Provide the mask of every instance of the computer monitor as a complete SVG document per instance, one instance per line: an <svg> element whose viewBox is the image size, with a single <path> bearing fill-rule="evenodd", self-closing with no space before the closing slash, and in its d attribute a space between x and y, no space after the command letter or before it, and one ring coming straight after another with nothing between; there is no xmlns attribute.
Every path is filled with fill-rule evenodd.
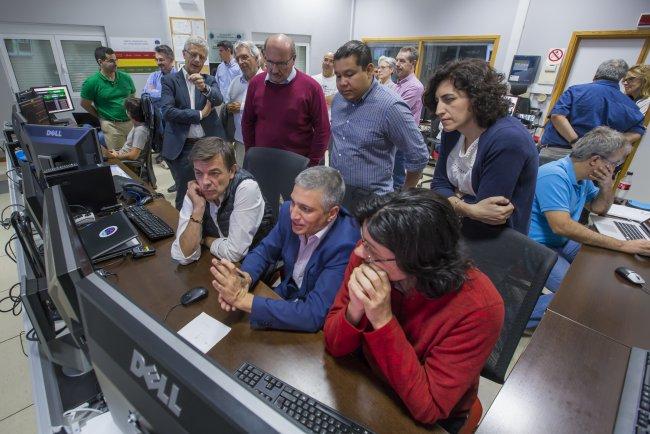
<svg viewBox="0 0 650 434"><path fill-rule="evenodd" d="M30 163L20 161L20 167L21 175L25 210L27 211L31 221L39 234L42 238L43 232L42 226L43 224L43 190L31 164Z"/></svg>
<svg viewBox="0 0 650 434"><path fill-rule="evenodd" d="M71 111L75 108L68 89L67 85L56 85L58 86L36 87L32 88L36 95L39 95L43 97L47 111L51 115L62 112Z"/></svg>
<svg viewBox="0 0 650 434"><path fill-rule="evenodd" d="M278 432L285 433L302 432L294 423L272 408L268 403L236 381L232 375L140 308L115 287L94 272L78 283L78 292L85 333L93 366L113 420L122 432L188 433L211 432Z"/></svg>
<svg viewBox="0 0 650 434"><path fill-rule="evenodd" d="M46 169L55 167L70 163L74 163L81 167L98 164L103 161L101 150L96 131L91 128L85 128L61 126L47 126L26 124L23 129L23 139L31 161L37 168L39 175Z"/></svg>
<svg viewBox="0 0 650 434"><path fill-rule="evenodd" d="M78 364L76 368L79 373L84 373L91 369L87 355L87 349L83 335L76 284L86 276L93 273L94 269L78 234L69 212L67 203L60 185L45 189L43 209L44 259L48 294L69 331L72 339L78 349L77 358Z"/></svg>
<svg viewBox="0 0 650 434"><path fill-rule="evenodd" d="M19 102L19 107L21 112L29 124L45 125L49 125L52 123L46 108L44 100L42 96L36 96L36 97Z"/></svg>
<svg viewBox="0 0 650 434"><path fill-rule="evenodd" d="M24 127L27 123L27 119L25 117L21 112L18 104L12 104L12 126L16 140L22 144L22 131Z"/></svg>
<svg viewBox="0 0 650 434"><path fill-rule="evenodd" d="M508 80L510 82L514 82L526 85L530 85L535 81L541 57L539 56L515 55L512 64Z"/></svg>

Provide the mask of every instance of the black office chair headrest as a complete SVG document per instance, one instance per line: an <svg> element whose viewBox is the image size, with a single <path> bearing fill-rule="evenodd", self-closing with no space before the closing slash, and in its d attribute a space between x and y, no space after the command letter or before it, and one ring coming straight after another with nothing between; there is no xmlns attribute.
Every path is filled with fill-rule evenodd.
<svg viewBox="0 0 650 434"><path fill-rule="evenodd" d="M518 96L523 94L527 92L528 88L528 86L524 84L515 83L511 83L510 88L510 94L514 96Z"/></svg>

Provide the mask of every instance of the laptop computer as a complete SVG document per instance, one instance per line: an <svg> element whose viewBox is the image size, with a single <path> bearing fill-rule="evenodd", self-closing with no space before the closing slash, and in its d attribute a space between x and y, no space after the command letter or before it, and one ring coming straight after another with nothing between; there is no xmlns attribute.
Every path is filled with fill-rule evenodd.
<svg viewBox="0 0 650 434"><path fill-rule="evenodd" d="M632 221L616 218L592 215L591 218L594 225L599 233L621 240L632 240L641 239L650 240L650 218L644 221L639 223Z"/></svg>
<svg viewBox="0 0 650 434"><path fill-rule="evenodd" d="M110 167L106 165L100 165L81 168L67 172L49 175L46 176L48 186L61 185L67 200L70 205L82 206L91 209L94 213L98 213L107 208L111 208L117 205L117 199Z"/></svg>
<svg viewBox="0 0 650 434"><path fill-rule="evenodd" d="M106 260L133 248L140 243L133 243L135 238L137 242L137 233L122 210L102 218L80 229L79 232L82 242L89 256L94 263Z"/></svg>

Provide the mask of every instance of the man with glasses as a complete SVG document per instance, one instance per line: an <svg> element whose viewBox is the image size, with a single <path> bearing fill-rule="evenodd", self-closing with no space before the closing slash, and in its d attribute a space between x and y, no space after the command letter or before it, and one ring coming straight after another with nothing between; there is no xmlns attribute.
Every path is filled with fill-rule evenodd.
<svg viewBox="0 0 650 434"><path fill-rule="evenodd" d="M239 272L232 263L225 260L213 260L211 271L215 279L213 286L218 291L221 307L228 311L238 309L250 313L250 323L253 328L277 329L316 332L322 328L325 318L339 288L351 253L360 237L359 228L354 218L340 205L345 192L345 185L339 172L331 167L317 166L302 171L296 178L290 201L283 204L276 225L270 233L244 260ZM274 290L283 300L276 300L254 295L249 292L269 268L280 260L284 262L284 279Z"/></svg>
<svg viewBox="0 0 650 434"><path fill-rule="evenodd" d="M194 178L193 166L188 157L196 141L203 137L210 136L224 137L223 128L214 109L224 100L214 77L208 74L200 74L208 55L208 46L206 41L199 37L191 37L186 40L183 51L184 64L180 71L163 76L161 104L165 123L163 142L162 155L167 162L177 187L175 205L177 209L181 209L188 185Z"/></svg>
<svg viewBox="0 0 650 434"><path fill-rule="evenodd" d="M546 125L541 140L540 164L561 158L570 153L572 148L579 138L595 127L604 125L622 133L628 142L632 143L639 139L644 133L643 117L635 103L620 90L619 83L626 74L628 67L627 63L622 59L610 59L600 64L597 70L592 83L582 84L569 87L560 97L551 111L550 120Z"/></svg>
<svg viewBox="0 0 650 434"><path fill-rule="evenodd" d="M570 155L544 165L539 169L529 232L530 238L556 251L559 257L548 278L545 286L552 292L557 291L571 263L577 254L581 244L586 244L632 254L650 255L650 241L644 240L622 241L591 230L582 225L578 221L584 207L601 216L607 213L614 199L613 178L616 167L624 161L631 148L624 135L608 127L601 126L594 129L586 134L575 143ZM541 296L527 326L533 327L538 324L553 294ZM594 186L594 181L598 182L599 187Z"/></svg>
<svg viewBox="0 0 650 434"><path fill-rule="evenodd" d="M311 166L319 164L323 158L328 145L330 134L330 127L325 97L321 86L311 77L295 68L296 51L294 40L283 34L269 36L265 42L263 51L267 73L256 76L249 82L245 104L246 108L242 117L242 128L244 143L247 150L253 147L268 147L277 148L293 152L309 158Z"/></svg>
<svg viewBox="0 0 650 434"><path fill-rule="evenodd" d="M132 79L127 73L117 70L117 58L115 52L109 47L98 47L94 54L99 70L84 81L81 91L81 105L89 113L99 119L101 128L104 134L106 145L109 150L117 150L123 146L129 133L134 126L128 117L123 103L127 97L134 95L136 89Z"/></svg>

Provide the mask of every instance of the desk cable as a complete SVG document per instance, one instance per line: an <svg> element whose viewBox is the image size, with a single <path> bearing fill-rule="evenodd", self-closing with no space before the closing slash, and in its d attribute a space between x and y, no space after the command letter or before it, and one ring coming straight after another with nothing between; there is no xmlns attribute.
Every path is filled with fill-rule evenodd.
<svg viewBox="0 0 650 434"><path fill-rule="evenodd" d="M164 317L163 322L166 322L167 319L169 314L176 308L182 305L182 303L179 303L175 305L168 310Z"/></svg>

